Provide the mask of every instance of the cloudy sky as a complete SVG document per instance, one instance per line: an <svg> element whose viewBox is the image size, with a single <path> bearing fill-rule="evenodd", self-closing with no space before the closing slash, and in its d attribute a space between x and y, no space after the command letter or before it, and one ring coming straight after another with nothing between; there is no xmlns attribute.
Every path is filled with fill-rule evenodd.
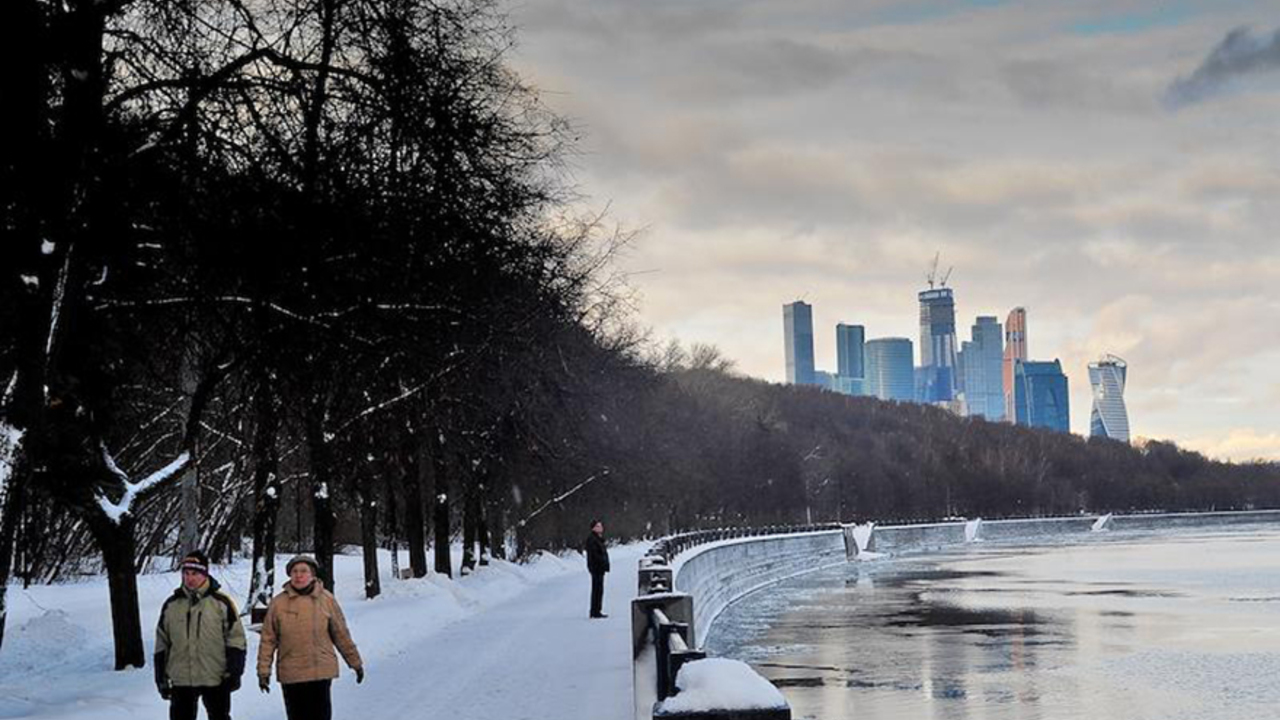
<svg viewBox="0 0 1280 720"><path fill-rule="evenodd" d="M612 220L643 232L623 262L642 298L641 320L660 337L717 344L748 374L780 382L784 373L781 306L800 297L814 305L818 368L835 367L834 324L864 324L869 337L918 335L916 294L936 251L955 291L961 340L976 317L1027 307L1030 356L1062 360L1071 381L1072 430L1087 434L1090 402L1086 362L1108 351L1131 363L1127 399L1135 436L1169 438L1217 457L1280 459L1280 12L1274 0L1200 2L927 0L529 0L512 10L521 38L513 63L554 108L585 130L574 178L592 208L609 207Z"/></svg>

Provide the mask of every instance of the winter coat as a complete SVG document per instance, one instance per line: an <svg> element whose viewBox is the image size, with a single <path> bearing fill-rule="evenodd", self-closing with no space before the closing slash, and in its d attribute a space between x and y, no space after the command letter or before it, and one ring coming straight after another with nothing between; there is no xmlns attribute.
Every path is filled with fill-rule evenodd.
<svg viewBox="0 0 1280 720"><path fill-rule="evenodd" d="M608 553L602 537L593 532L588 537L585 543L588 569L591 574L601 574L609 572L610 568Z"/></svg>
<svg viewBox="0 0 1280 720"><path fill-rule="evenodd" d="M210 578L201 588L193 592L181 586L166 601L162 607L157 625L155 648L155 674L158 687L214 687L234 678L238 681L245 667L246 637L234 601L223 592L215 579Z"/></svg>
<svg viewBox="0 0 1280 720"><path fill-rule="evenodd" d="M270 602L262 627L257 669L259 677L270 677L273 658L278 652L277 671L279 683L288 684L333 679L339 676L337 653L341 653L348 666L354 669L362 668L362 661L357 648L349 633L344 616L334 596L323 587L323 583L318 578L309 593L301 593L289 583Z"/></svg>

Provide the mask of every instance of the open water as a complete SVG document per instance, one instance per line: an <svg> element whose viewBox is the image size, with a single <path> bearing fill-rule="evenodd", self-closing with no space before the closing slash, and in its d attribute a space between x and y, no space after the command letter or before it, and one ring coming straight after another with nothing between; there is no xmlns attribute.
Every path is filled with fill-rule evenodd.
<svg viewBox="0 0 1280 720"><path fill-rule="evenodd" d="M1109 719L1186 720L1280 718L1280 527L1274 524L1091 533L1031 545L983 541L936 554L862 561L806 575L752 594L724 611L713 628L707 645L714 654L746 660L783 690L797 719L836 720L1015 718L1029 720Z"/></svg>

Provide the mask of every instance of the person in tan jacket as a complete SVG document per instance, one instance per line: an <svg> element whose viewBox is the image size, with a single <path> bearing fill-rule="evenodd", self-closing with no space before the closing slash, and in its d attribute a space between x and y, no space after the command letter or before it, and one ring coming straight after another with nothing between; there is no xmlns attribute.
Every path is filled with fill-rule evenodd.
<svg viewBox="0 0 1280 720"><path fill-rule="evenodd" d="M357 684L364 680L363 664L357 648L349 633L344 616L336 600L317 577L318 566L311 556L300 555L291 559L285 567L290 579L270 603L262 627L257 668L261 692L269 692L272 662L276 660L278 680L282 687L287 718L291 720L331 720L331 682L339 675L338 652L355 673Z"/></svg>

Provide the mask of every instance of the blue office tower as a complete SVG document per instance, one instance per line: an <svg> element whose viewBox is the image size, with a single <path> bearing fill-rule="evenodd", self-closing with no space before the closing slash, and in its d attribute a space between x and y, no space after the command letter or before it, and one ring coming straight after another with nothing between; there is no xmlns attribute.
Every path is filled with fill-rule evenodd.
<svg viewBox="0 0 1280 720"><path fill-rule="evenodd" d="M1069 432L1069 404L1068 379L1062 371L1060 361L1045 362L1016 360L1014 367L1014 380L1016 419L1017 424L1045 428L1062 432Z"/></svg>
<svg viewBox="0 0 1280 720"><path fill-rule="evenodd" d="M868 341L864 345L866 380L866 392L883 400L892 400L910 403L914 398L914 383L913 350L911 340L904 338L881 338Z"/></svg>
<svg viewBox="0 0 1280 720"><path fill-rule="evenodd" d="M786 368L786 380L789 384L810 385L818 384L815 373L813 324L812 317L812 306L802 301L797 301L783 306Z"/></svg>
<svg viewBox="0 0 1280 720"><path fill-rule="evenodd" d="M865 378L864 361L865 329L860 325L847 325L842 323L837 325L836 330L837 360L837 375L848 378Z"/></svg>
<svg viewBox="0 0 1280 720"><path fill-rule="evenodd" d="M957 381L956 373L957 351L953 289L945 287L932 287L919 293L920 351L921 385L918 399L922 402L931 403L950 402L955 396Z"/></svg>
<svg viewBox="0 0 1280 720"><path fill-rule="evenodd" d="M980 416L992 421L1004 420L1005 408L1002 375L1003 353L1003 330L997 318L992 316L979 316L971 329L972 340L963 342L958 362L966 411L969 416Z"/></svg>

